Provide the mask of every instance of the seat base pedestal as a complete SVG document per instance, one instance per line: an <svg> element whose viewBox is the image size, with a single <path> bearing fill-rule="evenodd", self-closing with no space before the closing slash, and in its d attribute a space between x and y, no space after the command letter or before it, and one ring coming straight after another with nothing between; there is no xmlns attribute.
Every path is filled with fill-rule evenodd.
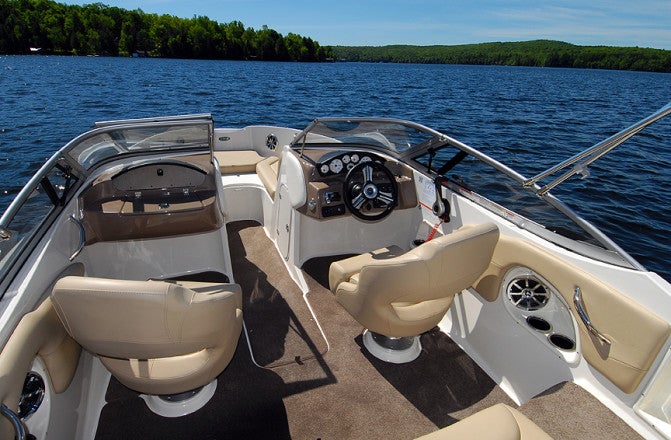
<svg viewBox="0 0 671 440"><path fill-rule="evenodd" d="M416 359L419 355L422 349L419 336L398 338L385 336L366 329L363 334L363 344L370 354L383 361L398 364L407 363Z"/></svg>
<svg viewBox="0 0 671 440"><path fill-rule="evenodd" d="M190 396L185 398L189 393L181 393L175 400L168 396L148 395L142 394L140 396L145 402L151 411L160 416L173 418L188 415L200 409L207 404L214 394L217 387L217 380L215 379L197 391Z"/></svg>

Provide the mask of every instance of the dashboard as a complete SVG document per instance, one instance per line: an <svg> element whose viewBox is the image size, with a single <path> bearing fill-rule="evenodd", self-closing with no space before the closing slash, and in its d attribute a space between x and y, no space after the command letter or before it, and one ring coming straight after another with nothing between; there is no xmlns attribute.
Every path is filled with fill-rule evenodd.
<svg viewBox="0 0 671 440"><path fill-rule="evenodd" d="M417 206L417 199L412 170L406 165L371 152L360 150L340 150L312 149L303 151L302 161L307 185L307 203L299 210L310 217L325 219L347 215L353 215L365 220L375 221L395 209L404 209ZM351 203L365 187L374 187L375 197L367 197L364 203ZM367 162L371 165L367 181L360 181L363 176L362 168ZM356 167L360 170L350 173ZM385 198L385 194L390 195L389 199Z"/></svg>
<svg viewBox="0 0 671 440"><path fill-rule="evenodd" d="M112 171L99 177L80 195L79 200L87 244L103 241L112 241L153 238L205 232L217 229L223 224L223 218L216 200L217 187L215 170L209 159L209 154L169 159L146 161Z"/></svg>

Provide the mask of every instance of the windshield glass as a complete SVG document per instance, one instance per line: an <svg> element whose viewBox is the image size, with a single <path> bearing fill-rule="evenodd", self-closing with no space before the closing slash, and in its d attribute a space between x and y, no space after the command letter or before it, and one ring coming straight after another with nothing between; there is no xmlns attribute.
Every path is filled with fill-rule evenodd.
<svg viewBox="0 0 671 440"><path fill-rule="evenodd" d="M630 267L630 263L598 235L587 230L555 206L523 186L521 182L491 164L452 146L445 146L437 151L425 152L414 157L415 161L435 172L437 171L448 180L443 185L517 225L558 245L599 260Z"/></svg>
<svg viewBox="0 0 671 440"><path fill-rule="evenodd" d="M312 144L337 143L346 143L350 145L357 145L380 149L397 156L439 137L440 134L419 125L397 120L371 119L321 119L316 121L299 135L296 138L292 145L299 147L308 146Z"/></svg>
<svg viewBox="0 0 671 440"><path fill-rule="evenodd" d="M211 119L204 119L195 121L179 120L150 123L145 122L133 124L133 121L120 121L116 126L112 123L106 123L104 127L90 132L75 140L66 147L69 155L83 167L87 169L108 158L128 153L133 153L145 151L195 149L210 149L210 139L213 128Z"/></svg>
<svg viewBox="0 0 671 440"><path fill-rule="evenodd" d="M461 193L475 192L507 210L506 217L520 216L532 221L555 233L559 234L571 239L583 241L595 245L600 245L597 241L563 214L517 182L474 157L468 155L445 174L449 181L448 186L452 189L456 189ZM449 157L450 153L456 154L459 150L449 149L442 149L433 161L438 164L445 162L444 157ZM428 165L429 154L416 159L421 163Z"/></svg>

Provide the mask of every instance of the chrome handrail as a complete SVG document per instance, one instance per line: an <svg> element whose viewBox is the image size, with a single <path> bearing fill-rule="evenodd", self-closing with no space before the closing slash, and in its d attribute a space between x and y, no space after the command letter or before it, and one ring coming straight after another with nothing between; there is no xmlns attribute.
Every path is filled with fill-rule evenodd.
<svg viewBox="0 0 671 440"><path fill-rule="evenodd" d="M602 333L596 329L589 318L588 314L584 308L582 300L582 295L580 287L576 286L574 293L574 304L579 315L581 319L587 328L589 332L599 339L603 344L611 345L611 341Z"/></svg>
<svg viewBox="0 0 671 440"><path fill-rule="evenodd" d="M584 176L588 175L587 166L600 158L618 146L638 133L649 125L671 114L671 102L656 112L625 129L564 161L559 164L548 169L525 181L524 184L527 187L533 187L540 180L566 168L573 165L571 169L560 176L550 183L534 191L540 196L545 194L574 175L579 174Z"/></svg>
<svg viewBox="0 0 671 440"><path fill-rule="evenodd" d="M0 411L4 416L8 418L12 425L15 431L16 437L15 435L16 440L27 440L27 432L25 427L23 423L16 413L9 408L3 403L0 407Z"/></svg>

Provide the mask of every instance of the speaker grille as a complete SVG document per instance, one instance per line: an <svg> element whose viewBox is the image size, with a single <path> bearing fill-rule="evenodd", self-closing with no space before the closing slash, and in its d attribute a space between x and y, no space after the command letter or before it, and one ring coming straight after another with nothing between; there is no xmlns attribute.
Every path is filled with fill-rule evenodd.
<svg viewBox="0 0 671 440"><path fill-rule="evenodd" d="M549 300L550 294L548 288L539 280L532 276L515 277L507 286L507 295L509 300L518 308L522 310L529 311L539 310L545 306Z"/></svg>

